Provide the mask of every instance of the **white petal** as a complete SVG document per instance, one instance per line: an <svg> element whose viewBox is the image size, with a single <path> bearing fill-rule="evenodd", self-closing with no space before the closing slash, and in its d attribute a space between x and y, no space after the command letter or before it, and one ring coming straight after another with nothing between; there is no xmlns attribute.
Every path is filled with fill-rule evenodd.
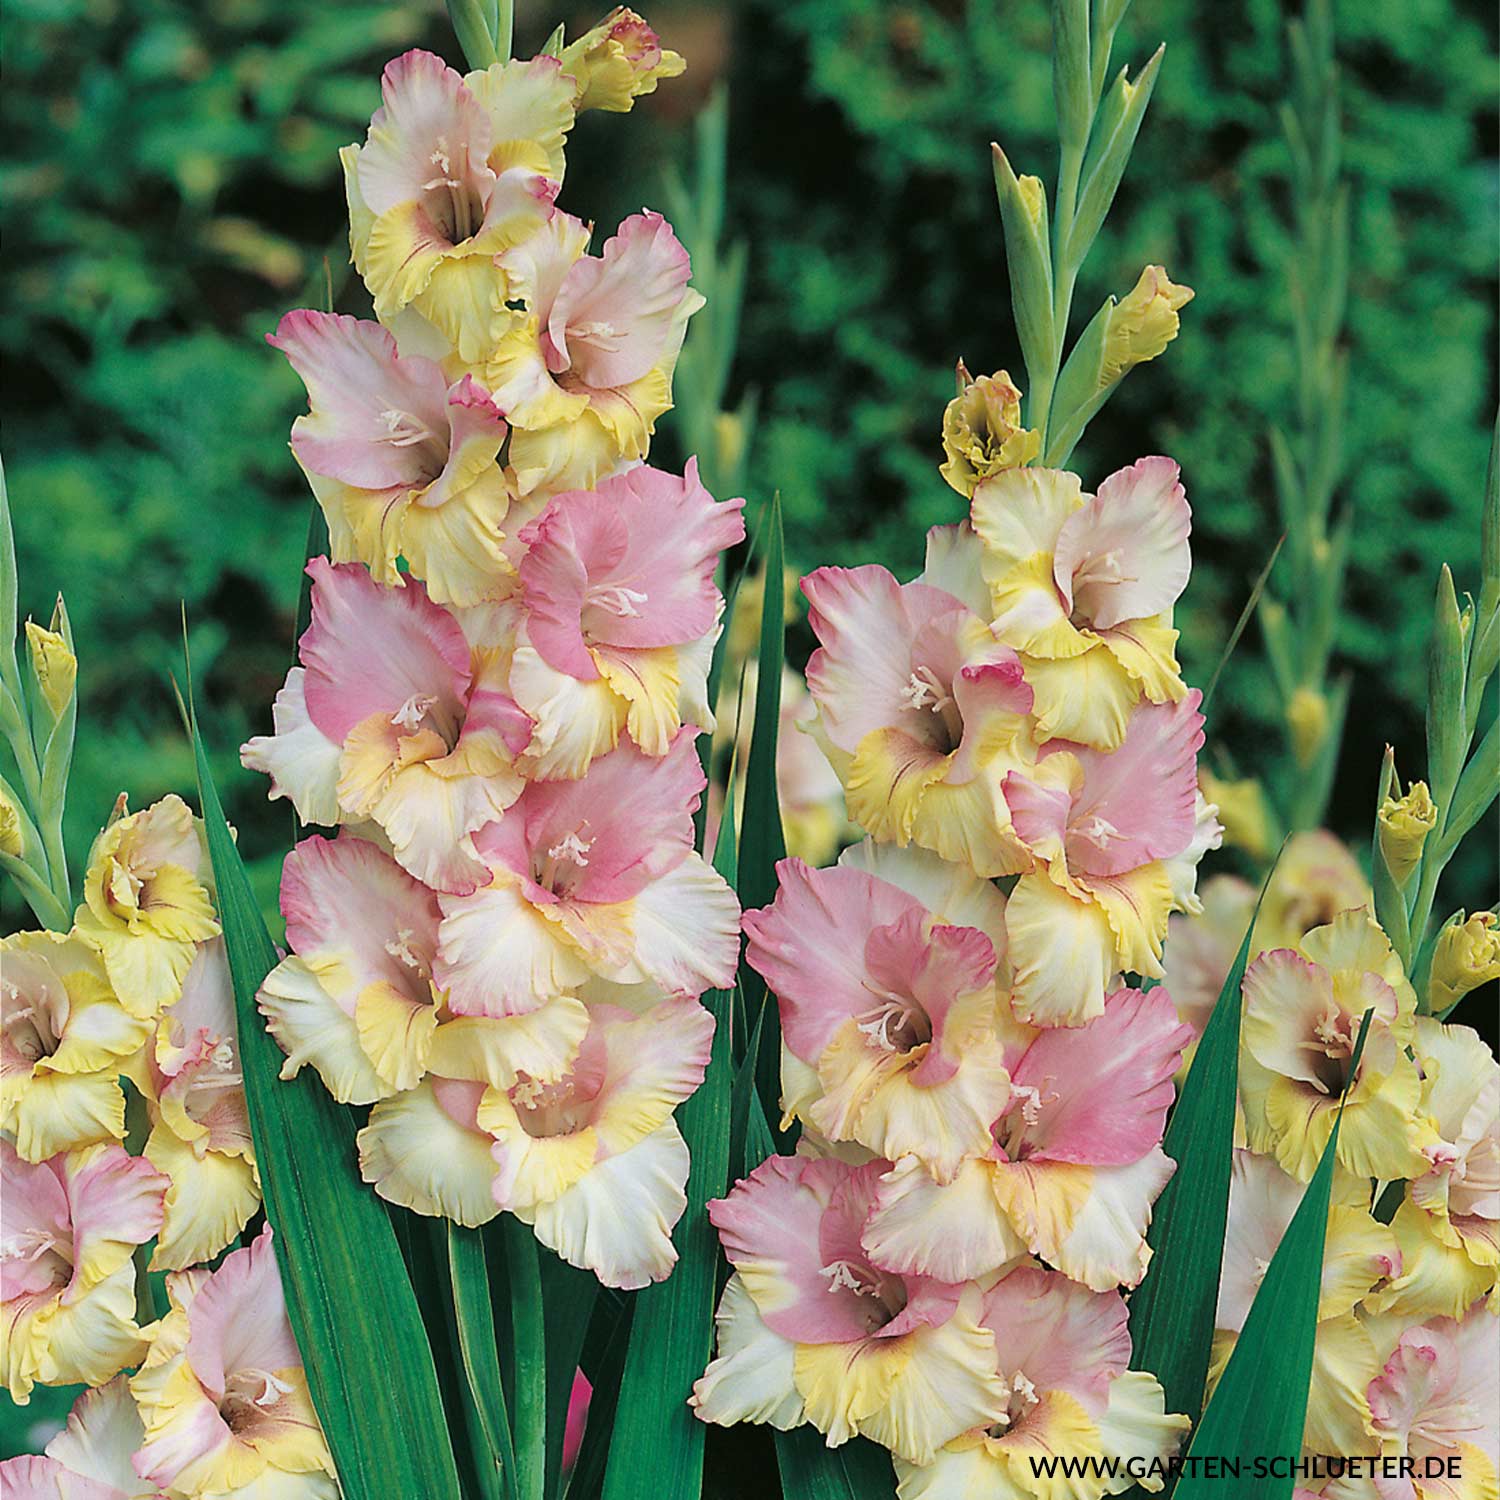
<svg viewBox="0 0 1500 1500"><path fill-rule="evenodd" d="M675 1123L670 1121L628 1151L595 1164L582 1179L553 1202L537 1207L534 1228L538 1239L574 1266L592 1271L603 1284L633 1291L669 1275L678 1257L670 1233L686 1207L685 1187L689 1166L689 1151Z"/></svg>
<svg viewBox="0 0 1500 1500"><path fill-rule="evenodd" d="M718 1354L695 1384L689 1401L700 1420L727 1426L741 1422L766 1423L785 1431L805 1421L804 1404L794 1385L795 1344L768 1329L738 1274L733 1274L726 1285L715 1315Z"/></svg>

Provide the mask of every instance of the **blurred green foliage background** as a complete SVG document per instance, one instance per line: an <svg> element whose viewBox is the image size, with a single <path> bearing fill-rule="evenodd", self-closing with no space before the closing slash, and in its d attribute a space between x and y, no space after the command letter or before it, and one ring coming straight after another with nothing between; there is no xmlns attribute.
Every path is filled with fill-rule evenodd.
<svg viewBox="0 0 1500 1500"><path fill-rule="evenodd" d="M234 746L263 727L290 650L309 499L284 445L302 390L261 336L292 305L368 306L347 270L336 147L363 134L384 59L413 44L458 56L438 0L307 4L290 0L8 0L3 37L5 277L0 287L6 462L20 554L23 608L45 620L56 589L66 593L79 643L82 719L67 833L76 863L121 789L138 805L192 781L167 677L180 669L184 605L199 693L234 819L269 900L291 823L255 778L235 772ZM962 513L938 475L940 418L960 353L975 372L1019 366L987 149L998 139L1020 171L1054 174L1046 0L751 0L733 8L671 0L648 14L690 69L626 117L587 115L575 133L564 203L605 226L660 194L663 165L687 153L687 126L716 79L732 89L728 222L752 252L736 380L761 398L746 487L753 502L781 490L796 564L879 560L906 574L919 566L924 528ZM1381 745L1417 770L1431 587L1440 559L1467 585L1477 574L1478 503L1495 400L1496 14L1485 0L1350 0L1337 6L1354 229L1348 333L1351 379L1343 500L1359 517L1336 665L1355 674L1350 726L1330 822L1356 842L1367 836ZM1195 511L1195 574L1179 618L1189 679L1206 678L1277 535L1265 429L1291 399L1293 364L1285 279L1287 158L1274 116L1288 85L1279 0L1135 0L1115 51L1137 68L1162 39L1169 54L1123 189L1079 288L1079 321L1153 260L1198 290L1176 345L1125 383L1074 458L1087 483L1147 451L1178 457ZM1252 626L1219 688L1213 744L1222 769L1266 771L1281 712ZM518 50L533 51L560 18L573 35L597 17L591 7L519 3ZM1477 839L1450 904L1493 901L1495 853Z"/></svg>

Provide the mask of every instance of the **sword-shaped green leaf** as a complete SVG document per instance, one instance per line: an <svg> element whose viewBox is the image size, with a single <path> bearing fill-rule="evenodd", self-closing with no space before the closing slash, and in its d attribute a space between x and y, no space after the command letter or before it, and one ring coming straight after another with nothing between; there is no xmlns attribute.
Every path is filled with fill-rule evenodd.
<svg viewBox="0 0 1500 1500"><path fill-rule="evenodd" d="M278 960L221 807L195 716L189 717L202 808L235 998L241 1065L267 1220L271 1224L291 1325L304 1361L309 1385L347 1500L387 1500L394 1495L459 1500L459 1485L430 1347L389 1219L381 1203L356 1171L355 1123L348 1109L334 1101L310 1072L281 1081L282 1054L262 1023L254 1001L260 983Z"/></svg>
<svg viewBox="0 0 1500 1500"><path fill-rule="evenodd" d="M1311 1376L1323 1269L1325 1235L1342 1113L1342 1104L1321 1160L1270 1263L1232 1353L1192 1441L1188 1456L1237 1458L1246 1463L1258 1456L1295 1455L1301 1450ZM1189 1468L1174 1492L1177 1500L1215 1500L1226 1493L1223 1479L1210 1479ZM1290 1471L1283 1478L1256 1477L1257 1500L1290 1500L1296 1481ZM1349 1079L1354 1078L1373 1012L1366 1011L1349 1067Z"/></svg>
<svg viewBox="0 0 1500 1500"><path fill-rule="evenodd" d="M1167 1155L1177 1163L1176 1171L1158 1200L1147 1237L1154 1252L1146 1278L1130 1299L1132 1367L1154 1373L1166 1391L1166 1411L1194 1415L1199 1411L1208 1373L1226 1224L1232 1159L1241 1011L1240 992L1260 903L1275 869L1274 863L1202 1036L1162 1142Z"/></svg>

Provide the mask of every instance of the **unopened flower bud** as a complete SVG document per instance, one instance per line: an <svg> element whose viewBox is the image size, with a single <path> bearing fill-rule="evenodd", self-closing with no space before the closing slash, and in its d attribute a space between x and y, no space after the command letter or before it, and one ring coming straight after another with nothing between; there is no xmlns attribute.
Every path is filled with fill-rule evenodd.
<svg viewBox="0 0 1500 1500"><path fill-rule="evenodd" d="M1425 840L1436 823L1437 811L1425 782L1417 781L1402 798L1388 796L1378 812L1378 838L1381 855L1397 887L1403 888L1420 861Z"/></svg>
<svg viewBox="0 0 1500 1500"><path fill-rule="evenodd" d="M679 76L686 68L682 55L662 48L656 33L639 14L625 7L618 7L560 54L562 71L576 81L576 110L596 108L614 112L627 112L637 97L654 91L660 79Z"/></svg>
<svg viewBox="0 0 1500 1500"><path fill-rule="evenodd" d="M1021 392L1005 371L973 379L961 360L957 366L961 392L946 406L943 422L943 444L946 458L939 471L950 486L966 498L971 497L979 482L1004 469L1026 465L1037 456L1040 446L1039 434L1020 425Z"/></svg>
<svg viewBox="0 0 1500 1500"><path fill-rule="evenodd" d="M1143 270L1134 288L1112 309L1106 334L1100 381L1101 389L1114 385L1132 366L1156 358L1178 334L1179 326L1178 311L1195 296L1192 288L1172 283L1163 267L1149 264Z"/></svg>
<svg viewBox="0 0 1500 1500"><path fill-rule="evenodd" d="M1443 1014L1468 992L1500 977L1500 920L1493 911L1478 911L1463 921L1452 923L1441 931L1435 945L1431 966L1428 993L1429 1009L1436 1014Z"/></svg>
<svg viewBox="0 0 1500 1500"><path fill-rule="evenodd" d="M23 857L25 847L19 810L4 789L0 787L0 853L18 859Z"/></svg>
<svg viewBox="0 0 1500 1500"><path fill-rule="evenodd" d="M1325 695L1318 690L1303 686L1294 691L1285 711L1297 763L1304 767L1310 765L1324 741L1330 724L1330 709Z"/></svg>
<svg viewBox="0 0 1500 1500"><path fill-rule="evenodd" d="M73 697L76 681L77 659L62 633L54 629L47 629L28 619L25 629L33 673L42 697L54 721L62 717Z"/></svg>

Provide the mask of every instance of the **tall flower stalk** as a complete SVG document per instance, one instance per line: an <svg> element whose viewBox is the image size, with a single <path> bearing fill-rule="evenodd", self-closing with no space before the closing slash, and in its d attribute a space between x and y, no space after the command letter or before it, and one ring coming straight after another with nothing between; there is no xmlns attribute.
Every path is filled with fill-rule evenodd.
<svg viewBox="0 0 1500 1500"><path fill-rule="evenodd" d="M1279 112L1290 163L1291 226L1284 266L1295 346L1295 386L1288 427L1272 426L1269 438L1279 514L1286 536L1284 568L1272 574L1258 608L1263 635L1281 703L1288 756L1275 788L1283 820L1292 829L1309 829L1322 823L1332 787L1349 695L1348 677L1330 678L1352 530L1352 508L1334 517L1335 501L1344 464L1343 427L1348 361L1341 343L1347 290L1349 251L1349 184L1341 176L1342 134L1331 0L1311 0L1303 17L1287 23L1293 92Z"/></svg>

